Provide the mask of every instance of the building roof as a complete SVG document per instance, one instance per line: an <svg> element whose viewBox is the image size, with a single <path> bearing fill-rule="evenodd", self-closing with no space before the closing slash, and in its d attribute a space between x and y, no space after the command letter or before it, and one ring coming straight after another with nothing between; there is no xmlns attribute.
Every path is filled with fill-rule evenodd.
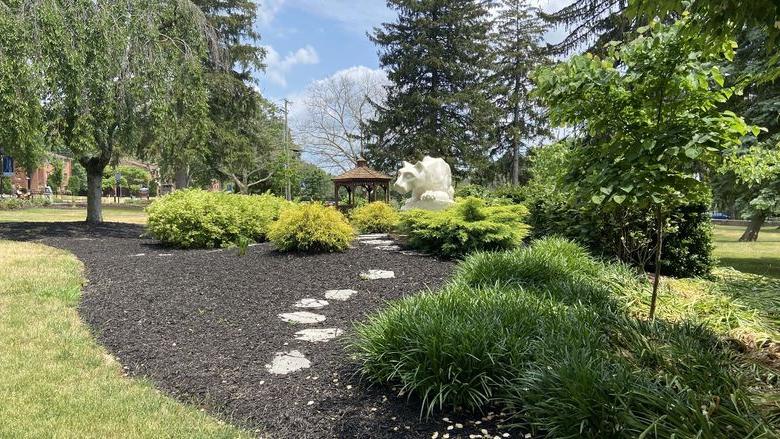
<svg viewBox="0 0 780 439"><path fill-rule="evenodd" d="M335 182L356 181L390 181L392 178L383 173L368 167L365 159L361 158L357 160L357 166L353 169L346 172L331 179Z"/></svg>

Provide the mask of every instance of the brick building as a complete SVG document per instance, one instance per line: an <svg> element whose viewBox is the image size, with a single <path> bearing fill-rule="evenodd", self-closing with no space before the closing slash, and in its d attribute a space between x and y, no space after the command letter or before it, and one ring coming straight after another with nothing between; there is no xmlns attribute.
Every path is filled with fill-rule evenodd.
<svg viewBox="0 0 780 439"><path fill-rule="evenodd" d="M47 182L48 178L54 171L54 161L61 161L63 164L63 176L62 183L60 188L51 188L56 192L63 193L67 188L68 182L72 172L72 161L70 158L56 154L50 154L47 158L45 163L39 167L29 176L24 168L15 163L14 174L11 178L11 183L15 188L25 190L28 188L28 176L29 178L29 188L33 194L42 194Z"/></svg>

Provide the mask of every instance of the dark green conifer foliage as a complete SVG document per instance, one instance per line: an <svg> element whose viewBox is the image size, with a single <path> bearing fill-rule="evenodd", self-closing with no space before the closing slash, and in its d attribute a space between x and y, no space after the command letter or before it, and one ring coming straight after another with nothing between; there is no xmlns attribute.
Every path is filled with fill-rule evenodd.
<svg viewBox="0 0 780 439"><path fill-rule="evenodd" d="M543 44L543 37L546 27L538 15L538 9L531 7L528 0L498 0L492 35L495 63L492 81L496 86L496 94L495 103L501 112L501 116L498 120L498 140L497 155L510 157L509 179L514 185L520 182L522 156L539 136L547 135L549 131L543 111L529 95L532 85L529 75L538 66L550 63Z"/></svg>
<svg viewBox="0 0 780 439"><path fill-rule="evenodd" d="M401 160L416 160L427 154L445 158L458 174L484 167L488 162L490 145L494 142L493 122L496 110L490 99L492 88L488 82L488 72L493 63L493 57L489 48L490 24L488 10L489 2L484 0L388 0L388 6L399 14L397 20L375 29L371 39L379 48L380 65L386 69L391 83L386 102L378 107L377 118L369 124L368 131L370 138L368 152L374 165L388 171L394 170Z"/></svg>

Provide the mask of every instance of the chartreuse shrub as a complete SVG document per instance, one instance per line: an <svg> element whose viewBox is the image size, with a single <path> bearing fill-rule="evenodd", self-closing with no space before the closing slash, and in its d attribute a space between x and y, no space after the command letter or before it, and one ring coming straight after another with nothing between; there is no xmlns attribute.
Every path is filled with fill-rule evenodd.
<svg viewBox="0 0 780 439"><path fill-rule="evenodd" d="M407 233L410 247L447 257L460 257L476 251L509 249L519 246L530 228L522 222L528 212L523 205L510 205L486 206L484 200L470 197L459 201L453 206L443 211L414 210L402 212L399 227L402 233Z"/></svg>
<svg viewBox="0 0 780 439"><path fill-rule="evenodd" d="M398 213L393 207L386 203L382 202L374 202L355 208L350 215L351 222L361 233L386 233L392 231L397 225L399 221L399 217Z"/></svg>
<svg viewBox="0 0 780 439"><path fill-rule="evenodd" d="M750 397L746 383L732 367L734 355L712 331L695 323L638 320L629 314L625 290L644 287L629 268L596 261L577 245L554 237L537 241L532 246L506 252L473 254L465 259L452 282L437 292L426 292L390 303L388 308L356 326L356 336L349 348L361 364L362 375L370 381L400 385L403 393L420 401L422 413L429 416L438 409L461 407L475 412L498 406L519 425L545 437L629 438L640 437L771 437L771 428Z"/></svg>
<svg viewBox="0 0 780 439"><path fill-rule="evenodd" d="M348 248L355 235L354 231L343 214L334 208L315 203L306 203L290 206L283 209L278 220L271 225L268 234L269 240L281 251L326 252L342 251Z"/></svg>
<svg viewBox="0 0 780 439"><path fill-rule="evenodd" d="M236 245L249 241L264 241L270 223L277 218L282 207L286 202L281 198L269 194L261 195L240 195L221 192L209 192L197 189L176 191L159 199L146 208L148 215L148 229L152 236L166 244L184 248L212 248Z"/></svg>

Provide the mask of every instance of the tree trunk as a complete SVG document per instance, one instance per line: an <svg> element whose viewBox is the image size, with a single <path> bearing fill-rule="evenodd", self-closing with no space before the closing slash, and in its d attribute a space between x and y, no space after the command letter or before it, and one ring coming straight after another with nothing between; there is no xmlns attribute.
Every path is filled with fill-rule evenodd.
<svg viewBox="0 0 780 439"><path fill-rule="evenodd" d="M766 218L766 213L762 212L755 212L751 218L750 223L745 231L739 239L740 242L752 242L757 241L760 230Z"/></svg>
<svg viewBox="0 0 780 439"><path fill-rule="evenodd" d="M661 274L661 257L664 233L663 231L664 219L662 216L660 208L656 208L656 230L658 239L657 240L655 252L655 268L651 301L648 318L653 321L656 308L658 291Z"/></svg>
<svg viewBox="0 0 780 439"><path fill-rule="evenodd" d="M90 224L100 224L103 222L102 213L102 183L104 166L100 166L98 167L87 167L87 217L86 221Z"/></svg>
<svg viewBox="0 0 780 439"><path fill-rule="evenodd" d="M189 183L189 172L188 166L184 165L177 168L175 172L175 183L176 189L183 189L188 187Z"/></svg>

